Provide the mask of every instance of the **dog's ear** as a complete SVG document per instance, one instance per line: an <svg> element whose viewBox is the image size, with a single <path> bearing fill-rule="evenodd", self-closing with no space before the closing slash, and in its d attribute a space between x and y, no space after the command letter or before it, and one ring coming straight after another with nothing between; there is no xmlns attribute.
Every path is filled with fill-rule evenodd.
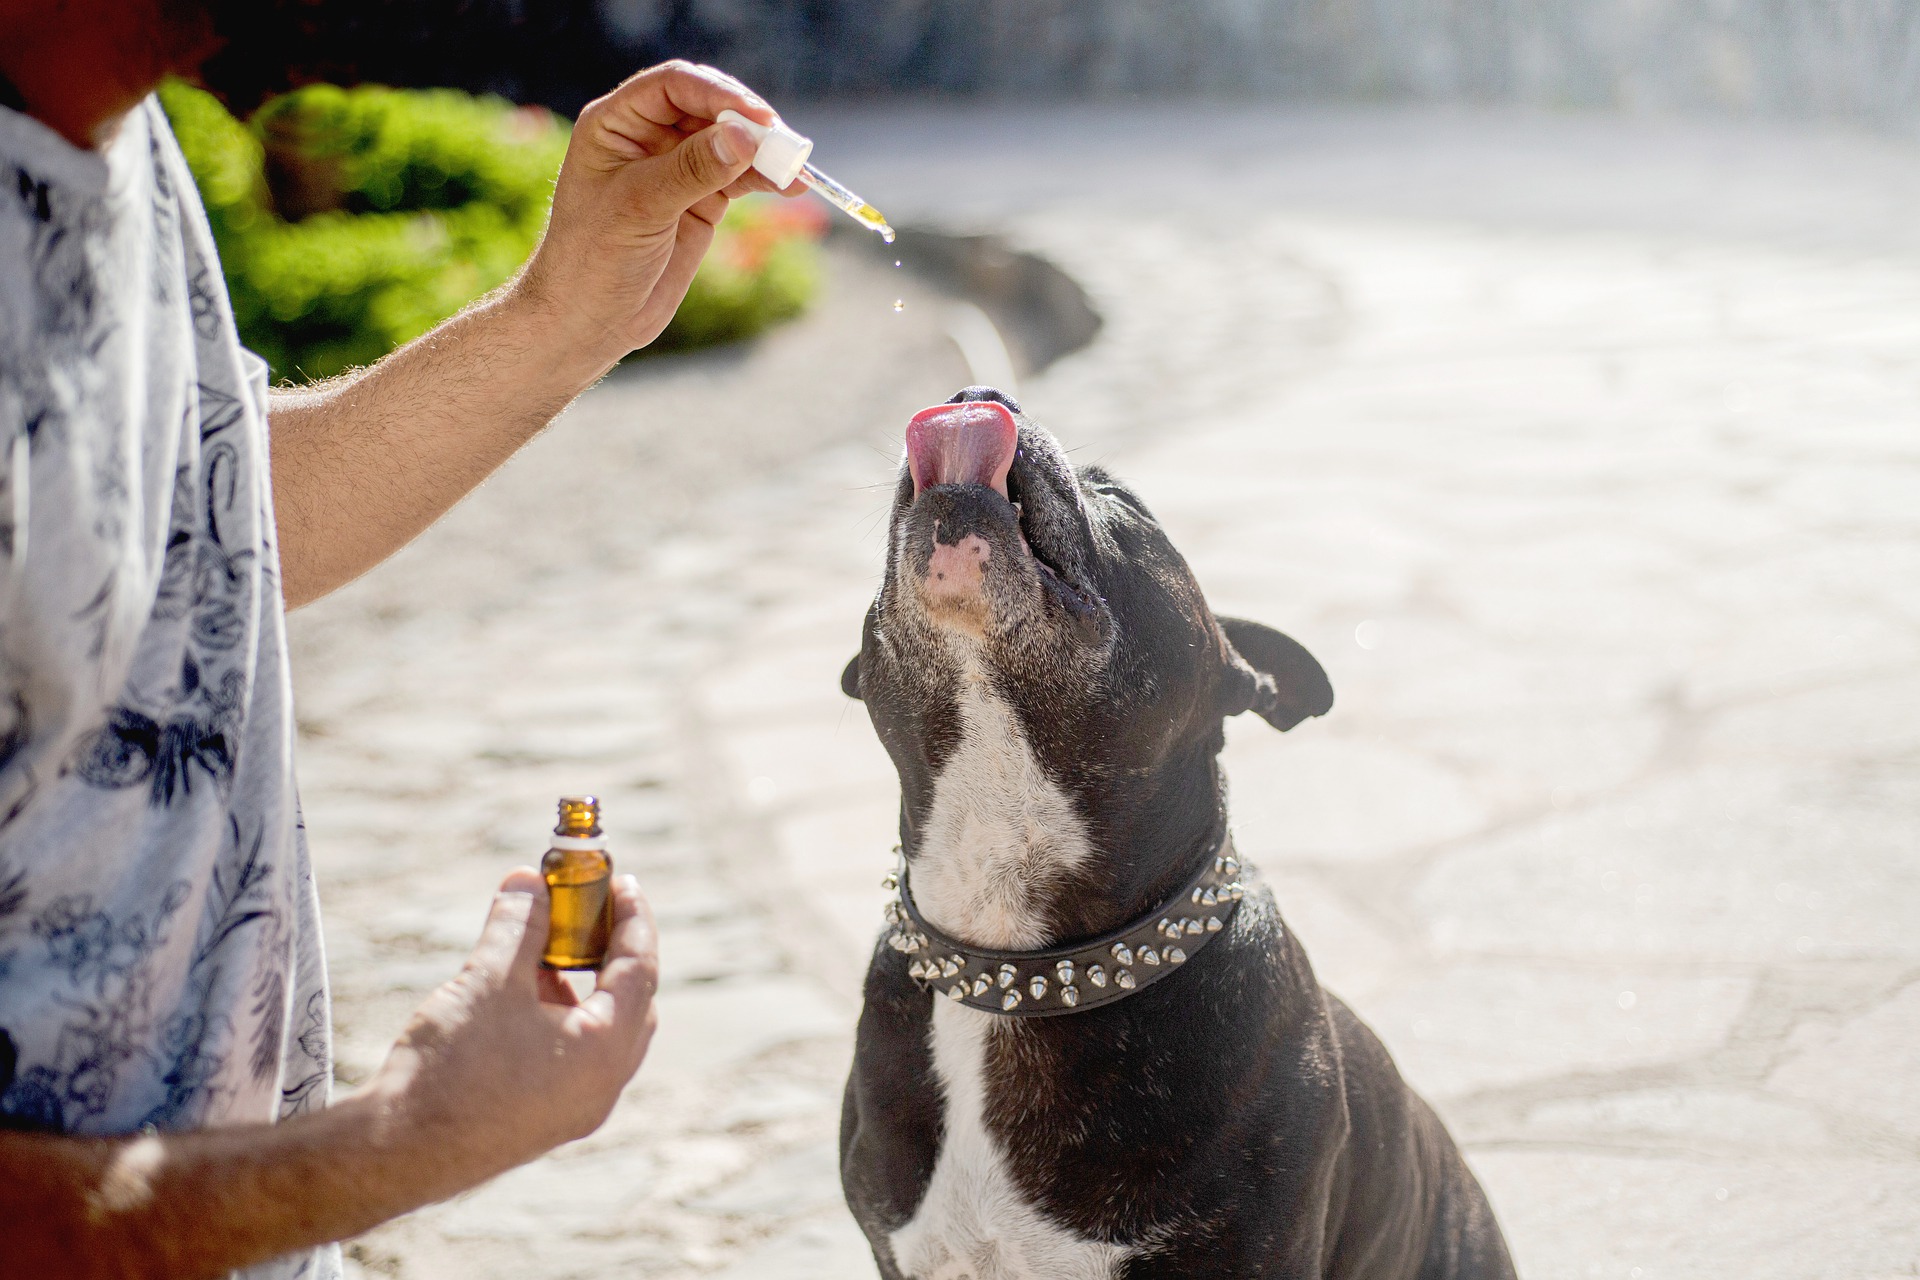
<svg viewBox="0 0 1920 1280"><path fill-rule="evenodd" d="M1330 680L1317 660L1298 642L1275 629L1248 620L1223 616L1217 619L1226 641L1228 668L1223 685L1223 716L1251 710L1282 731L1290 729L1305 719L1325 714L1334 703Z"/></svg>
<svg viewBox="0 0 1920 1280"><path fill-rule="evenodd" d="M863 618L861 630L861 644L844 668L839 682L844 695L853 700L864 701L861 686L861 654L874 643L877 607L877 601L868 607Z"/></svg>

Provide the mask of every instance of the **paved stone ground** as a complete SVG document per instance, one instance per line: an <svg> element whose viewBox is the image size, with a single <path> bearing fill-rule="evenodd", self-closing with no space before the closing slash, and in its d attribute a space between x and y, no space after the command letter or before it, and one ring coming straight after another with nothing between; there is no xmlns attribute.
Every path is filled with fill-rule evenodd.
<svg viewBox="0 0 1920 1280"><path fill-rule="evenodd" d="M1529 1277L1878 1277L1920 1275L1920 943L1920 430L1920 245L1891 213L1920 173L1912 155L1870 141L1607 122L1321 113L1277 120L1268 152L1208 197L1198 165L1116 207L1111 185L1154 122L1121 117L1075 137L934 116L882 128L823 117L822 159L888 207L997 224L1085 281L1109 322L1096 344L1020 389L1043 422L1138 483L1223 609L1284 626L1322 657L1339 694L1333 715L1286 736L1235 722L1228 737L1237 831L1329 985L1352 1000L1463 1139ZM657 1049L606 1131L475 1194L375 1232L352 1248L363 1269L400 1276L871 1276L834 1184L832 1141L857 992L892 836L893 781L862 714L835 686L878 571L880 524L903 416L962 380L922 297L893 317L889 269L849 264L825 314L751 352L610 383L395 565L299 617L304 786L326 900L347 1082L369 1071L413 999L458 963L502 869L537 852L553 795L585 785L605 794L618 854L645 879L662 919L668 977ZM960 192L937 185L970 134L992 138L991 162Z"/></svg>

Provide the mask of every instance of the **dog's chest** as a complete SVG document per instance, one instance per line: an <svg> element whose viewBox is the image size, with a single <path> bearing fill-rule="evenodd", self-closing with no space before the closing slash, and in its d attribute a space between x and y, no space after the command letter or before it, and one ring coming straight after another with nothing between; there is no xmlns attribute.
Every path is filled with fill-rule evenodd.
<svg viewBox="0 0 1920 1280"><path fill-rule="evenodd" d="M1045 897L1059 878L1092 857L1087 831L1071 800L1041 769L1011 707L975 679L964 683L956 704L961 721L960 744L940 772L912 868L912 890L920 910L944 931L986 947L1012 949L1046 944ZM1020 1191L1010 1174L1003 1149L987 1127L985 1075L989 1036L1019 1033L986 1013L938 1001L933 1010L929 1042L943 1106L943 1140L925 1195L911 1220L891 1236L892 1254L903 1273L915 1280L1107 1280L1128 1250L1088 1239L1049 1220Z"/></svg>
<svg viewBox="0 0 1920 1280"><path fill-rule="evenodd" d="M958 746L940 770L912 869L914 897L923 914L942 930L986 948L1013 949L1039 946L1047 942L1043 908L1047 892L1065 874L1084 864L1092 856L1086 829L1070 798L1049 778L1034 755L1012 708L977 680L964 681L956 702L961 729Z"/></svg>
<svg viewBox="0 0 1920 1280"><path fill-rule="evenodd" d="M996 1027L993 1015L942 1001L934 1006L930 1033L933 1063L943 1096L944 1137L925 1195L911 1220L890 1236L894 1262L911 1280L1108 1280L1131 1250L1084 1237L1049 1220L1021 1193L1009 1173L1002 1148L985 1124L985 1073L988 1036L1018 1030Z"/></svg>

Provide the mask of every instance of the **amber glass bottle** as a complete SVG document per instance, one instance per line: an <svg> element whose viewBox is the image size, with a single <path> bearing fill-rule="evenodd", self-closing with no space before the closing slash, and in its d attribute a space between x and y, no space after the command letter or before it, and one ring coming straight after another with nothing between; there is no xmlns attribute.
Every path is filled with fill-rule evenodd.
<svg viewBox="0 0 1920 1280"><path fill-rule="evenodd" d="M550 892L549 938L541 962L547 968L562 970L598 970L604 961L612 926L611 876L612 864L599 821L599 804L594 796L566 796L559 800L559 817L551 847L543 857L542 872Z"/></svg>

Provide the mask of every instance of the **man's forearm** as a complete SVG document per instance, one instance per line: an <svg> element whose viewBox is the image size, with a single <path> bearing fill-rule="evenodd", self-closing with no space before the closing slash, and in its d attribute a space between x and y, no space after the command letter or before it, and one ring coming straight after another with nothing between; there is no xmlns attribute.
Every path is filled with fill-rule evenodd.
<svg viewBox="0 0 1920 1280"><path fill-rule="evenodd" d="M246 1125L181 1134L103 1140L0 1132L0 1275L88 1277L166 1277L172 1280L217 1276L270 1258L354 1235L412 1208L455 1193L475 1178L457 1179L401 1138L388 1107L375 1095L358 1095L324 1111L275 1125Z"/></svg>
<svg viewBox="0 0 1920 1280"><path fill-rule="evenodd" d="M776 188L748 167L757 143L742 123L714 124L728 110L767 125L777 118L765 102L719 71L676 61L640 73L582 110L571 135L545 236L515 283L361 373L273 399L271 453L285 600L297 606L344 584L405 544L495 469L621 356L657 338L679 307L732 196Z"/></svg>
<svg viewBox="0 0 1920 1280"><path fill-rule="evenodd" d="M367 369L305 390L274 393L271 406L271 459L285 601L292 608L349 582L411 540L514 453L611 365L605 343L574 339L523 291L511 285Z"/></svg>

